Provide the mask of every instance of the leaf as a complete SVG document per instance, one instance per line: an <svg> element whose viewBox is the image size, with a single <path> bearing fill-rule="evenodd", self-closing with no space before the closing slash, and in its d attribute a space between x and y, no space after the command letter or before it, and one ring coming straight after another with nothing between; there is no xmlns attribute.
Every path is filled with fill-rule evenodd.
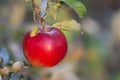
<svg viewBox="0 0 120 80"><path fill-rule="evenodd" d="M50 15L56 20L57 13L58 9L58 5L57 7L55 2L52 2L48 1L48 6L49 6L47 10L47 13Z"/></svg>
<svg viewBox="0 0 120 80"><path fill-rule="evenodd" d="M30 65L25 61L23 61L24 65L27 67Z"/></svg>
<svg viewBox="0 0 120 80"><path fill-rule="evenodd" d="M36 36L39 31L39 27L35 26L31 33L30 34L31 38L32 37Z"/></svg>
<svg viewBox="0 0 120 80"><path fill-rule="evenodd" d="M87 11L86 8L80 1L76 0L60 0L62 1L69 5L70 7L74 9L79 16L81 18L85 16Z"/></svg>
<svg viewBox="0 0 120 80"><path fill-rule="evenodd" d="M78 31L76 32L80 31L80 24L74 20L66 20L64 21L58 22L52 25L53 27L65 30L76 31Z"/></svg>
<svg viewBox="0 0 120 80"><path fill-rule="evenodd" d="M41 5L40 3L40 7L41 17L44 17L46 14L47 4L47 0L42 0Z"/></svg>
<svg viewBox="0 0 120 80"><path fill-rule="evenodd" d="M12 77L13 73L14 72L9 72L8 75L8 77Z"/></svg>
<svg viewBox="0 0 120 80"><path fill-rule="evenodd" d="M5 65L11 67L13 64L14 63L8 63Z"/></svg>

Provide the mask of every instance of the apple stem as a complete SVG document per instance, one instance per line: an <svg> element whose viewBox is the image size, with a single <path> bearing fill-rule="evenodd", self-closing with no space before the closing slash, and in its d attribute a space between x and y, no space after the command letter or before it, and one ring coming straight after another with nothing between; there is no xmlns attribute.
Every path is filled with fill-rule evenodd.
<svg viewBox="0 0 120 80"><path fill-rule="evenodd" d="M45 21L43 17L42 18L38 7L35 3L35 0L32 0L32 5L34 12L33 16L34 18L34 23L36 24L35 14L37 17L39 22L43 27L42 31L44 32L45 30L44 31L45 27Z"/></svg>

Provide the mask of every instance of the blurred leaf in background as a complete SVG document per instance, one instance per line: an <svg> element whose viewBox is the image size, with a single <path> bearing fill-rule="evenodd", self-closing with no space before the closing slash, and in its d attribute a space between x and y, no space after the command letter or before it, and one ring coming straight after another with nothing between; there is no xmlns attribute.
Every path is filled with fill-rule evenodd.
<svg viewBox="0 0 120 80"><path fill-rule="evenodd" d="M7 49L1 46L0 47L0 67L1 67L6 64L7 64L7 63L9 59L9 54L7 50L5 50Z"/></svg>

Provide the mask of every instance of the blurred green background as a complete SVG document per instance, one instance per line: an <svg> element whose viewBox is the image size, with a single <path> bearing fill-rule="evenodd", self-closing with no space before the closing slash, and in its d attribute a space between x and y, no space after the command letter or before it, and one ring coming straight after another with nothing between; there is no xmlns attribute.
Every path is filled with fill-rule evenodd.
<svg viewBox="0 0 120 80"><path fill-rule="evenodd" d="M59 8L56 21L50 16L49 15L46 19L47 24L52 24L58 21L60 21L70 19L74 19L78 21L82 26L82 28L81 32L77 32L65 31L64 32L67 38L69 45L68 54L60 64L54 67L50 68L41 68L40 70L30 67L30 69L25 72L22 72L27 74L30 76L31 80L120 80L120 0L79 0L86 6L87 10L87 15L82 19L80 19L76 13L69 7L65 6ZM26 2L23 0L0 0L0 46L3 46L9 51L10 55L10 61L15 60L22 60L20 61L26 60L24 57L22 47L22 42L24 35L28 29L33 27L33 11L30 2ZM18 80L17 78L13 80Z"/></svg>

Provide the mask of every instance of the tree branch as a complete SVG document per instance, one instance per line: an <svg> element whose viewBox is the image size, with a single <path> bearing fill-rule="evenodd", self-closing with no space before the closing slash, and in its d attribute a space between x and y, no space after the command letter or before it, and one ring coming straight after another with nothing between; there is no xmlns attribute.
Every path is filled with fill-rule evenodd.
<svg viewBox="0 0 120 80"><path fill-rule="evenodd" d="M45 23L45 20L39 15L41 15L38 7L35 3L35 0L32 0L32 6L35 13L38 18L38 20L43 27L44 27Z"/></svg>

